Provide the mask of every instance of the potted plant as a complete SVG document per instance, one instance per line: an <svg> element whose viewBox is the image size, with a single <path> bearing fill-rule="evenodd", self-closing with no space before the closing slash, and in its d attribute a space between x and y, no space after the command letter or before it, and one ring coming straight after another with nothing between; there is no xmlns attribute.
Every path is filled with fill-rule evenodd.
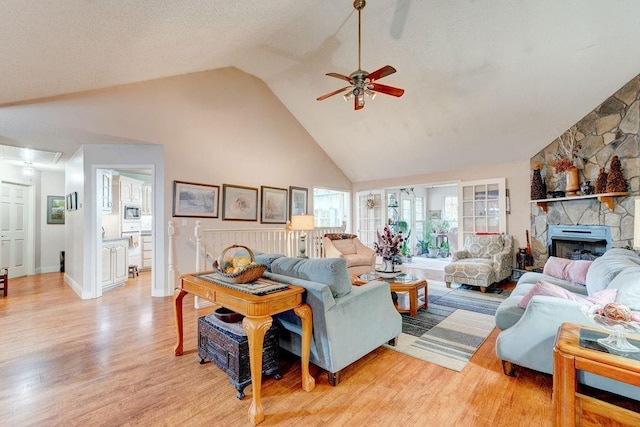
<svg viewBox="0 0 640 427"><path fill-rule="evenodd" d="M439 250L439 249L436 243L436 239L434 238L433 237L429 243L428 250L429 257L435 258L438 256Z"/></svg>
<svg viewBox="0 0 640 427"><path fill-rule="evenodd" d="M448 240L447 241L446 239L441 242L440 247L439 255L443 257L447 257L449 256L450 246Z"/></svg>
<svg viewBox="0 0 640 427"><path fill-rule="evenodd" d="M446 220L440 220L435 226L436 232L439 234L446 234L449 232L450 226L449 222Z"/></svg>
<svg viewBox="0 0 640 427"><path fill-rule="evenodd" d="M411 234L411 230L409 230L406 236L403 240L401 248L401 252L406 262L411 262L412 260L412 256L411 249L409 245L409 241Z"/></svg>

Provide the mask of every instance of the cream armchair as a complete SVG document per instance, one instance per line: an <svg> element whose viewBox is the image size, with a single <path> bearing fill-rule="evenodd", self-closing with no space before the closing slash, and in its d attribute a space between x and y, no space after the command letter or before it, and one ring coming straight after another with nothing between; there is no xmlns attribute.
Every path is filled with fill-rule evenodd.
<svg viewBox="0 0 640 427"><path fill-rule="evenodd" d="M474 235L466 238L464 250L454 252L452 256L452 262L444 268L446 286L450 287L452 282L480 287L482 292L486 292L486 288L494 283L504 280L511 275L514 261L513 246L513 237L502 233L501 235Z"/></svg>
<svg viewBox="0 0 640 427"><path fill-rule="evenodd" d="M358 239L356 235L338 233L340 234L325 234L322 240L323 242L324 253L326 258L344 258L347 262L347 268L350 275L354 274L359 275L375 271L375 251L365 245Z"/></svg>

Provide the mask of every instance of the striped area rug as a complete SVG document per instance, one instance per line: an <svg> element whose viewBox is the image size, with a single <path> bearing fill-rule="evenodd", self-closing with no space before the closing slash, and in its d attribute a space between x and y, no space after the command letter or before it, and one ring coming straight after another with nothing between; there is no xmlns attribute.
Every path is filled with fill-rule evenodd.
<svg viewBox="0 0 640 427"><path fill-rule="evenodd" d="M429 303L428 310L421 309L415 318L403 313L403 331L399 337L397 346L385 346L388 348L437 365L460 372L467 364L475 352L489 335L495 326L494 314L500 302L508 296L509 291L493 294L485 294L462 287L451 289L444 287L444 283L429 280Z"/></svg>

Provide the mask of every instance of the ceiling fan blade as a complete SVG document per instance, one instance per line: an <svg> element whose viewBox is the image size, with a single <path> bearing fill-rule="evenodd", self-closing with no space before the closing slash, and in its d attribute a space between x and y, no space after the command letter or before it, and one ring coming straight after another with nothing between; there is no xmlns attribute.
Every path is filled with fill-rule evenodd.
<svg viewBox="0 0 640 427"><path fill-rule="evenodd" d="M352 79L350 77L336 73L328 73L325 75L332 77L347 81L351 83L352 83Z"/></svg>
<svg viewBox="0 0 640 427"><path fill-rule="evenodd" d="M375 92L383 93L389 95L400 97L404 94L404 89L397 88L376 83L370 83L368 86L369 89Z"/></svg>
<svg viewBox="0 0 640 427"><path fill-rule="evenodd" d="M351 88L351 86L347 86L347 87L342 88L326 94L321 96L317 98L317 101L321 101L346 90Z"/></svg>
<svg viewBox="0 0 640 427"><path fill-rule="evenodd" d="M368 79L371 81L377 80L394 73L397 71L395 68L389 65L387 65L375 71L374 71L368 75Z"/></svg>

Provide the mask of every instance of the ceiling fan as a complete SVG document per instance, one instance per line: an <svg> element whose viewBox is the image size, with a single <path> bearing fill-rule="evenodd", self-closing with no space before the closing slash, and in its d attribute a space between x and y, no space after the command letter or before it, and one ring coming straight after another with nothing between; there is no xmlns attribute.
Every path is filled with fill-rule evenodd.
<svg viewBox="0 0 640 427"><path fill-rule="evenodd" d="M373 99L378 92L393 96L400 97L404 94L404 90L399 88L389 86L376 83L377 80L396 72L394 67L387 65L375 71L370 73L361 69L361 11L366 5L366 0L354 0L353 6L358 12L358 69L348 76L337 73L328 73L325 75L347 81L350 85L316 98L318 102L345 91L348 91L342 95L346 101L350 101L353 97L354 101L354 109L357 110L364 108L365 102L365 95L369 96Z"/></svg>

